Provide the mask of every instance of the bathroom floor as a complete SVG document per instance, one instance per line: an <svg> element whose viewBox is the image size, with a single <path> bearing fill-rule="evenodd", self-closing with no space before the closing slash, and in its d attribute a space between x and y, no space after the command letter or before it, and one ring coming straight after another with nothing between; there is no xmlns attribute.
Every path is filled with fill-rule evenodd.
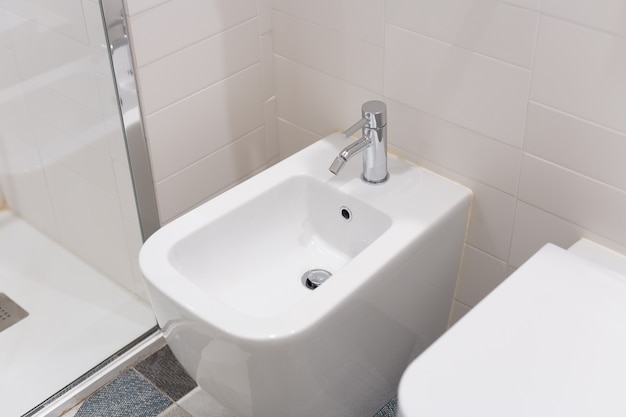
<svg viewBox="0 0 626 417"><path fill-rule="evenodd" d="M141 301L8 210L0 210L0 292L5 294L0 305L0 321L15 314L6 309L8 299L19 306L26 316L0 331L0 400L3 416L17 417L22 415L64 387L147 331L155 325L153 313L147 304Z"/></svg>
<svg viewBox="0 0 626 417"><path fill-rule="evenodd" d="M123 373L107 385L61 416L64 417L237 417L229 411L220 406L214 399L197 387L195 383L185 372L176 360L168 347L164 347ZM396 402L392 401L373 417L396 417Z"/></svg>

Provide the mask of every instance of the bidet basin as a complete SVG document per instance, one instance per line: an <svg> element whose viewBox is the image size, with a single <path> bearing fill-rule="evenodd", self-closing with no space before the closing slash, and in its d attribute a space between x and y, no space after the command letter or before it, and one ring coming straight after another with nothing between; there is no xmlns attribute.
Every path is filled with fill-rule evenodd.
<svg viewBox="0 0 626 417"><path fill-rule="evenodd" d="M177 359L200 386L239 417L328 417L371 416L394 396L403 368L445 330L458 272L471 195L468 189L389 155L389 181L377 186L361 181L358 164L349 165L336 177L327 170L328 163L348 142L344 135L336 134L323 139L164 226L145 242L140 254L140 265L160 327ZM328 271L330 277L313 290L303 285L303 273L318 269Z"/></svg>
<svg viewBox="0 0 626 417"><path fill-rule="evenodd" d="M389 216L359 200L328 186L310 176L297 175L289 177L202 227L172 245L168 261L174 269L207 294L249 317L273 317L296 304L309 293L297 278L310 269L322 269L334 274L389 228L392 220Z"/></svg>

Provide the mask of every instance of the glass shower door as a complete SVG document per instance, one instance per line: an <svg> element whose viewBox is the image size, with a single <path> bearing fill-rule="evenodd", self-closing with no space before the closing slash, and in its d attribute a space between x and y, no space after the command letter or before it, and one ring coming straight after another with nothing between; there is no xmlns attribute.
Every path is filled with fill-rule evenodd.
<svg viewBox="0 0 626 417"><path fill-rule="evenodd" d="M5 417L19 417L152 328L156 324L148 303L137 263L142 237L115 87L110 65L99 3L91 0L1 0L0 5L0 187L6 203L0 211L0 292L6 296L0 303L17 305L28 314L0 332L0 403Z"/></svg>

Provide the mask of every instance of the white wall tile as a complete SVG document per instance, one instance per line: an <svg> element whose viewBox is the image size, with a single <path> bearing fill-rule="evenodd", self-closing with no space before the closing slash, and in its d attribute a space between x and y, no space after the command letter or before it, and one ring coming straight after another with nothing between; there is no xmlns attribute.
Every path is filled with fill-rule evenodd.
<svg viewBox="0 0 626 417"><path fill-rule="evenodd" d="M21 76L24 81L24 88L28 90L42 86L54 90L94 111L99 111L99 99L95 74L90 55L91 50L90 46L70 38L12 13L7 13L7 18L14 27L11 31L11 36L13 40L15 57Z"/></svg>
<svg viewBox="0 0 626 417"><path fill-rule="evenodd" d="M496 0L479 0L475 1L455 0L442 1L438 0L389 0L386 4L386 22L418 33L508 62L530 68L532 63L534 41L539 17L537 13Z"/></svg>
<svg viewBox="0 0 626 417"><path fill-rule="evenodd" d="M583 228L545 211L520 201L517 207L513 237L511 245L511 252L509 260L509 264L516 268L520 266L542 247L547 243L553 243L563 248L567 248L577 241L585 233Z"/></svg>
<svg viewBox="0 0 626 417"><path fill-rule="evenodd" d="M272 0L256 0L257 4L258 16L259 34L268 34L272 31L273 27L272 18Z"/></svg>
<svg viewBox="0 0 626 417"><path fill-rule="evenodd" d="M0 180L2 183L3 191L8 207L32 225L54 239L59 240L60 236L58 223L54 213L52 204L48 190L44 170L40 167L36 167L21 175L13 176L7 176L0 173Z"/></svg>
<svg viewBox="0 0 626 417"><path fill-rule="evenodd" d="M116 191L116 185L112 162L110 156L101 153L89 146L82 145L78 142L69 138L60 136L55 138L51 143L46 144L46 150L41 150L40 152L43 163L47 166L55 164L60 164L84 178L97 187L113 195Z"/></svg>
<svg viewBox="0 0 626 417"><path fill-rule="evenodd" d="M130 16L134 15L166 2L171 0L127 0L123 3L125 3L127 15Z"/></svg>
<svg viewBox="0 0 626 417"><path fill-rule="evenodd" d="M108 54L108 48L102 21L102 15L99 3L95 3L90 0L82 0L83 4L83 11L88 33L89 45L91 52L89 57L91 61L95 72L98 76L111 78L111 71L110 62ZM107 91L110 93L115 93L115 89L111 88Z"/></svg>
<svg viewBox="0 0 626 417"><path fill-rule="evenodd" d="M337 131L343 131L349 127L361 118L361 105L368 100L382 99L380 95L309 68L277 56L275 63L276 79L281 81L277 86L277 102L278 116L307 130L324 136Z"/></svg>
<svg viewBox="0 0 626 417"><path fill-rule="evenodd" d="M586 238L612 249L620 253L626 253L626 247L622 244L615 242L583 228L560 217L520 201L518 205L515 220L515 226L511 248L509 264L516 268L520 266L546 243L552 243L564 248L568 248L581 238Z"/></svg>
<svg viewBox="0 0 626 417"><path fill-rule="evenodd" d="M531 10L536 11L540 11L541 4L541 0L500 0L504 3L505 3L525 8Z"/></svg>
<svg viewBox="0 0 626 417"><path fill-rule="evenodd" d="M471 310L471 308L461 303L454 299L453 301L448 327L450 327L460 320L461 318Z"/></svg>
<svg viewBox="0 0 626 417"><path fill-rule="evenodd" d="M502 282L506 278L508 271L506 262L501 261L468 245L465 245L461 262L460 277L455 293L455 299L469 307L473 307Z"/></svg>
<svg viewBox="0 0 626 417"><path fill-rule="evenodd" d="M587 177L527 154L524 158L520 180L519 197L523 201L549 212L591 231L621 244L626 243L626 192L617 189Z"/></svg>
<svg viewBox="0 0 626 417"><path fill-rule="evenodd" d="M278 122L276 112L276 101L274 96L264 102L264 123L267 146L267 155L268 159L277 159L279 154L278 135L278 128L277 126Z"/></svg>
<svg viewBox="0 0 626 417"><path fill-rule="evenodd" d="M279 155L280 159L284 159L310 145L322 137L319 135L301 128L284 120L279 119L278 123L279 139Z"/></svg>
<svg viewBox="0 0 626 417"><path fill-rule="evenodd" d="M48 189L44 170L31 130L22 129L14 133L0 129L0 179L3 189L3 193L7 203L12 210L38 228L51 236L58 238L58 227L52 208L52 203Z"/></svg>
<svg viewBox="0 0 626 417"><path fill-rule="evenodd" d="M626 67L626 39L589 29L548 17L542 17L540 26L531 95L532 100L564 111L611 128L626 132L626 79L623 72Z"/></svg>
<svg viewBox="0 0 626 417"><path fill-rule="evenodd" d="M135 198L133 183L128 165L114 161L114 168L121 212L124 224L124 230L126 238L126 245L127 249L126 254L130 261L130 269L124 279L123 285L139 296L145 301L149 302L148 296L143 282L143 278L138 263L138 255L143 243L141 228L137 214L137 208Z"/></svg>
<svg viewBox="0 0 626 417"><path fill-rule="evenodd" d="M343 80L382 94L383 82L383 48L333 30L296 18L280 13L274 13L274 47L275 53L281 56Z"/></svg>
<svg viewBox="0 0 626 417"><path fill-rule="evenodd" d="M257 23L255 18L242 24L204 40L138 68L138 80L140 87L144 114L149 115L166 106L184 98L213 84L260 61L259 41ZM164 82L164 80L177 80L174 82Z"/></svg>
<svg viewBox="0 0 626 417"><path fill-rule="evenodd" d="M6 13L4 8L0 7L0 46L8 49L12 49L12 43L10 37L10 27L6 19L5 14Z"/></svg>
<svg viewBox="0 0 626 417"><path fill-rule="evenodd" d="M119 116L118 117L107 119L104 125L106 133L106 140L109 153L113 161L127 166L129 165L128 156L126 150L126 146Z"/></svg>
<svg viewBox="0 0 626 417"><path fill-rule="evenodd" d="M469 222L467 231L466 242L476 248L502 260L508 259L509 250L515 215L515 209L516 201L515 197L460 174L452 170L430 162L416 155L410 154L392 147L392 151L404 159L410 160L421 166L469 188L473 193Z"/></svg>
<svg viewBox="0 0 626 417"><path fill-rule="evenodd" d="M567 20L587 26L616 34L622 36L626 36L626 0L620 0L542 0L541 8L543 13Z"/></svg>
<svg viewBox="0 0 626 417"><path fill-rule="evenodd" d="M274 57L274 46L273 33L270 33L260 36L261 63L263 78L264 99L268 99L275 96L275 80Z"/></svg>
<svg viewBox="0 0 626 417"><path fill-rule="evenodd" d="M86 25L83 13L82 0L57 0L53 1L41 0L2 0L2 7L20 15L29 20L36 22L42 26L71 38L86 45L88 44L88 38Z"/></svg>
<svg viewBox="0 0 626 417"><path fill-rule="evenodd" d="M515 198L478 182L470 182L466 181L464 185L468 186L474 193L469 224L466 241L473 246L501 260L508 259L515 215Z"/></svg>
<svg viewBox="0 0 626 417"><path fill-rule="evenodd" d="M0 67L0 105L9 101L14 97L18 97L21 92L21 90L18 85L19 81L19 71L14 58L13 52L11 49L0 47L0 61L2 64ZM3 116L0 112L0 118Z"/></svg>
<svg viewBox="0 0 626 417"><path fill-rule="evenodd" d="M116 242L121 245L125 245L126 240L120 206L116 196L106 192L94 186L90 181L59 164L52 164L45 167L46 180L51 193L55 212L58 218L62 217L81 224L83 228L103 237L112 242Z"/></svg>
<svg viewBox="0 0 626 417"><path fill-rule="evenodd" d="M249 132L263 125L263 111L262 88L260 64L250 68L147 117L146 126L154 179L158 182Z"/></svg>
<svg viewBox="0 0 626 417"><path fill-rule="evenodd" d="M141 232L141 228L137 214L137 207L135 199L134 189L130 171L128 166L114 161L114 170L117 187L117 195L119 198L119 203L124 225L124 230L130 257L137 257L143 242Z"/></svg>
<svg viewBox="0 0 626 417"><path fill-rule="evenodd" d="M384 42L384 0L319 0L315 1L305 0L273 0L272 5L274 9L352 36L371 43L382 46Z"/></svg>
<svg viewBox="0 0 626 417"><path fill-rule="evenodd" d="M387 100L389 125L388 130L390 143L406 150L425 159L508 193L514 194L517 187L517 178L521 161L522 151L449 122L391 100Z"/></svg>
<svg viewBox="0 0 626 417"><path fill-rule="evenodd" d="M529 108L525 142L525 151L588 176L626 191L626 164L623 159L626 154L626 134L611 130L568 114L531 102Z"/></svg>
<svg viewBox="0 0 626 417"><path fill-rule="evenodd" d="M187 211L231 185L238 182L249 173L260 167L267 161L265 132L263 128L260 128L192 165L187 167L169 178L156 184L157 199L159 206L159 213L162 224Z"/></svg>
<svg viewBox="0 0 626 417"><path fill-rule="evenodd" d="M36 123L38 119L55 126L62 131L80 138L86 141L91 140L95 140L102 137L101 114L83 106L58 91L46 88L37 88L26 92L25 99L28 103L28 109L31 114L32 119L31 123ZM99 95L95 98L99 101Z"/></svg>
<svg viewBox="0 0 626 417"><path fill-rule="evenodd" d="M181 49L255 17L257 13L255 0L209 0L205 1L189 0L172 0L130 17L130 24L136 62L140 66Z"/></svg>
<svg viewBox="0 0 626 417"><path fill-rule="evenodd" d="M385 95L390 98L516 147L522 146L530 77L530 71L486 57L394 26L388 25L387 30L385 66Z"/></svg>
<svg viewBox="0 0 626 417"><path fill-rule="evenodd" d="M118 105L118 100L115 85L109 68L108 74L102 74L98 73L96 76L101 107L101 116L107 121L115 120L120 127L120 115Z"/></svg>
<svg viewBox="0 0 626 417"><path fill-rule="evenodd" d="M111 157L108 151L106 132L102 126L95 126L91 129L83 131L69 133L60 127L45 120L41 120L32 124L32 129L41 158L45 166L60 164L91 182L95 186L111 194L116 193L116 186ZM118 136L118 140L122 141L122 136Z"/></svg>

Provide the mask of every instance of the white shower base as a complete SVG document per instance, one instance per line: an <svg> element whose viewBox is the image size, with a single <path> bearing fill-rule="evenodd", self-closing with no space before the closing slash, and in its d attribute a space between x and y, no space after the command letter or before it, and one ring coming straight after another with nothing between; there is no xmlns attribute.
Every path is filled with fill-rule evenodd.
<svg viewBox="0 0 626 417"><path fill-rule="evenodd" d="M148 305L103 275L19 218L5 210L0 212L0 290L28 312L29 316L0 333L0 399L1 415L8 417L19 417L66 386L154 326L156 322Z"/></svg>

